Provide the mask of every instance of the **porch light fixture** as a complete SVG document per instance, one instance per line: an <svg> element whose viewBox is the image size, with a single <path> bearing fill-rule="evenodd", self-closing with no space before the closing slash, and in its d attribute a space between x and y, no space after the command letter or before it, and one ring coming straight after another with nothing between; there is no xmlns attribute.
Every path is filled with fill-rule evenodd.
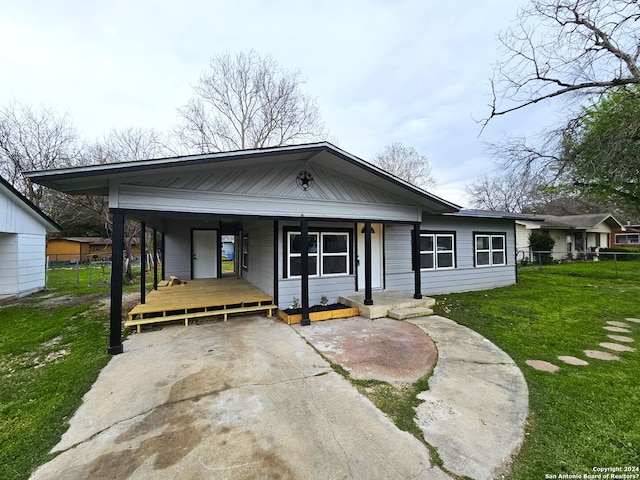
<svg viewBox="0 0 640 480"><path fill-rule="evenodd" d="M305 170L300 172L297 176L296 180L298 187L304 191L310 190L314 186L314 181L313 177L311 173Z"/></svg>

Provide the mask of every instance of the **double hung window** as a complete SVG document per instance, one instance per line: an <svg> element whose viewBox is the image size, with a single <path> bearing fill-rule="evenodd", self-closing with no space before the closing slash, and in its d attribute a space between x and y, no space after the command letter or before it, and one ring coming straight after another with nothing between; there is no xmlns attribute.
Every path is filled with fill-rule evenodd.
<svg viewBox="0 0 640 480"><path fill-rule="evenodd" d="M442 269L455 268L455 237L453 233L420 233L420 269Z"/></svg>
<svg viewBox="0 0 640 480"><path fill-rule="evenodd" d="M344 275L349 273L350 255L349 232L309 232L308 237L308 272L310 276L321 276ZM287 254L288 276L293 277L302 275L302 245L301 233L292 231L287 233L287 241L288 249Z"/></svg>
<svg viewBox="0 0 640 480"><path fill-rule="evenodd" d="M491 266L506 265L506 234L483 234L475 234L475 258L476 266L480 267L485 266Z"/></svg>

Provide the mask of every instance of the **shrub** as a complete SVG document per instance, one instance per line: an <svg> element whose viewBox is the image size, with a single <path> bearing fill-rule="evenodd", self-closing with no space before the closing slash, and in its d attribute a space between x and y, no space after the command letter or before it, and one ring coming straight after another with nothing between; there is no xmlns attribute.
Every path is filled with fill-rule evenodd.
<svg viewBox="0 0 640 480"><path fill-rule="evenodd" d="M601 248L599 252L601 260L614 260L623 261L640 260L640 250L635 249L631 248L619 247L610 247L608 248ZM620 255L615 255L619 253Z"/></svg>
<svg viewBox="0 0 640 480"><path fill-rule="evenodd" d="M544 233L536 231L532 231L529 235L529 245L534 255L534 261L538 261L544 264L550 264L552 261L552 257L551 253L534 253L537 252L551 252L555 244L555 240L548 235Z"/></svg>

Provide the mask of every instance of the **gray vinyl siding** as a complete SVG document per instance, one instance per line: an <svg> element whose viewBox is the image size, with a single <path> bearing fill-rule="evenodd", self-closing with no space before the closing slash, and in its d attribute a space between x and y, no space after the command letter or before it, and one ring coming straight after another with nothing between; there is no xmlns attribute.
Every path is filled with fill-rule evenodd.
<svg viewBox="0 0 640 480"><path fill-rule="evenodd" d="M322 296L326 296L330 304L338 302L340 296L355 292L356 278L355 271L350 274L326 277L309 277L309 305L319 304ZM278 305L282 308L289 308L295 296L301 303L301 278L284 278L283 266L285 262L284 255L284 244L286 240L283 233L284 227L299 227L299 224L291 223L279 224L278 240L278 266L279 292ZM310 222L309 229L320 228L324 231L350 229L353 235L354 223L350 222L318 223ZM355 249L356 238L352 236L353 245L351 246ZM351 259L355 258L355 252L351 251Z"/></svg>
<svg viewBox="0 0 640 480"><path fill-rule="evenodd" d="M18 235L14 234L0 233L0 295L14 295L18 294L18 270L17 266L18 254Z"/></svg>
<svg viewBox="0 0 640 480"><path fill-rule="evenodd" d="M270 217L277 211L279 216L298 217L302 215L315 218L353 218L396 221L414 221L419 220L421 209L405 198L380 187L346 175L341 171L335 171L321 165L293 163L287 163L237 168L232 166L210 165L199 168L197 173L180 172L173 177L147 175L128 178L127 183L115 185L110 196L110 207L137 210L151 209L180 212L244 216L248 215ZM314 188L305 191L299 188L294 180L303 167L315 178Z"/></svg>
<svg viewBox="0 0 640 480"><path fill-rule="evenodd" d="M274 276L273 253L273 232L274 224L270 221L254 222L243 224L243 235L247 235L249 244L248 255L248 269L241 272L242 277L256 287L268 294L273 295ZM242 255L239 244L237 255Z"/></svg>
<svg viewBox="0 0 640 480"><path fill-rule="evenodd" d="M429 295L487 289L510 285L516 281L514 257L515 241L512 221L496 219L485 219L450 217L425 217L421 226L421 230L451 232L455 232L455 248L456 269L422 270L421 274L422 294ZM407 225L387 225L385 231L386 259L386 290L414 291L414 277L411 267L411 241L412 227ZM491 267L474 267L474 232L485 232L504 233L506 237L506 257L507 265Z"/></svg>
<svg viewBox="0 0 640 480"><path fill-rule="evenodd" d="M172 275L176 276L180 279L191 279L192 271L191 248L191 233L192 229L216 229L220 227L217 221L210 222L202 221L198 222L173 220L165 228L164 276L167 280Z"/></svg>

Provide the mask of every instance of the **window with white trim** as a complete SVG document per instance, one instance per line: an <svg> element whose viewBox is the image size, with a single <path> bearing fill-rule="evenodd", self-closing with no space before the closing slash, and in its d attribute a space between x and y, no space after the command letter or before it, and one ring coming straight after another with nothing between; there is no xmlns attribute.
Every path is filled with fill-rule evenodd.
<svg viewBox="0 0 640 480"><path fill-rule="evenodd" d="M636 233L629 233L627 234L615 234L615 244L625 245L629 244L636 245L640 243L640 234Z"/></svg>
<svg viewBox="0 0 640 480"><path fill-rule="evenodd" d="M349 273L350 255L349 232L309 232L308 237L308 271L310 276L328 276L345 275ZM288 277L296 277L302 275L301 253L301 232L289 231L288 236L287 264L288 268Z"/></svg>
<svg viewBox="0 0 640 480"><path fill-rule="evenodd" d="M475 234L475 262L477 267L490 266L506 265L506 234L482 234Z"/></svg>
<svg viewBox="0 0 640 480"><path fill-rule="evenodd" d="M455 237L453 233L420 233L420 269L446 269L455 268Z"/></svg>

